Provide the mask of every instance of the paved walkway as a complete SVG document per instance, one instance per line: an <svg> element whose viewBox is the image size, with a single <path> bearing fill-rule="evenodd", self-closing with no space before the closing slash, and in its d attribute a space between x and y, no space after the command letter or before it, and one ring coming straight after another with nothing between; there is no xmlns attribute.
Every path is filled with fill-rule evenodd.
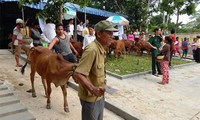
<svg viewBox="0 0 200 120"><path fill-rule="evenodd" d="M10 90L9 89L5 83L4 85L4 82L5 80L0 79L0 120L33 120L37 119L28 111L27 107L25 107L25 105L21 103L19 99L18 98L14 96L13 92ZM0 55L6 55L10 54L10 55L12 54L8 51L2 50L0 50Z"/></svg>
<svg viewBox="0 0 200 120"><path fill-rule="evenodd" d="M200 116L200 91L200 79L199 81L200 73L200 64L195 63L195 64L188 66L177 68L170 69L170 84L163 86L156 83L162 79L162 76L156 77L150 74L142 75L122 80L117 79L111 76L107 76L108 84L110 86L116 90L114 93L105 95L107 101L109 101L125 111L129 113L133 113L143 120L199 120ZM190 57L191 59L191 54Z"/></svg>
<svg viewBox="0 0 200 120"><path fill-rule="evenodd" d="M4 80L0 80L0 120L36 120L36 119L28 110L21 102L20 104L20 100L14 96L13 92L9 90L7 86L4 84Z"/></svg>

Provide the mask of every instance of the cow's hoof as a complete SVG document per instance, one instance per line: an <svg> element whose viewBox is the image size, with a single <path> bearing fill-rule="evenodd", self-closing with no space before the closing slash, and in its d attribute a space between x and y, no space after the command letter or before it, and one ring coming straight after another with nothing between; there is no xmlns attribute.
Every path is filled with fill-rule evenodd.
<svg viewBox="0 0 200 120"><path fill-rule="evenodd" d="M36 94L32 94L32 97L37 97Z"/></svg>
<svg viewBox="0 0 200 120"><path fill-rule="evenodd" d="M47 104L46 108L49 109L51 109L51 105L49 104Z"/></svg>
<svg viewBox="0 0 200 120"><path fill-rule="evenodd" d="M64 108L65 113L66 112L69 112L69 108Z"/></svg>

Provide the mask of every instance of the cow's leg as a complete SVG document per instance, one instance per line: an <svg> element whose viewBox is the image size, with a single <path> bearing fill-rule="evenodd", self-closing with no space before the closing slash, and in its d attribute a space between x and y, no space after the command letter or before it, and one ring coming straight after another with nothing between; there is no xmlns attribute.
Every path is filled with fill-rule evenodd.
<svg viewBox="0 0 200 120"><path fill-rule="evenodd" d="M32 93L32 97L37 97L36 94L34 86L34 77L36 72L34 68L31 68L31 72L30 75L31 79Z"/></svg>
<svg viewBox="0 0 200 120"><path fill-rule="evenodd" d="M46 98L48 94L47 91L47 86L46 79L43 77L41 77L43 86L44 87Z"/></svg>
<svg viewBox="0 0 200 120"><path fill-rule="evenodd" d="M47 104L46 108L49 109L51 109L51 104L50 97L52 89L51 88L51 83L47 81Z"/></svg>
<svg viewBox="0 0 200 120"><path fill-rule="evenodd" d="M66 85L62 85L61 88L63 93L64 103L64 110L65 112L69 112L68 104L67 99L67 94Z"/></svg>

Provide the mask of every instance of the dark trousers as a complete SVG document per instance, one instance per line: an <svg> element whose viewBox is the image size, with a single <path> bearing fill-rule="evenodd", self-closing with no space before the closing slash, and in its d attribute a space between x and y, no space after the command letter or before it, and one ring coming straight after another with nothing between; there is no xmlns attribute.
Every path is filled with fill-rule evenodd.
<svg viewBox="0 0 200 120"><path fill-rule="evenodd" d="M174 51L170 51L170 57L169 66L171 66L171 62Z"/></svg>
<svg viewBox="0 0 200 120"><path fill-rule="evenodd" d="M158 71L158 74L162 74L161 69L160 63L156 61L156 56L153 50L152 51L152 74L156 74ZM156 70L157 67L157 72Z"/></svg>
<svg viewBox="0 0 200 120"><path fill-rule="evenodd" d="M77 35L77 40L82 43L83 43L83 37L81 35Z"/></svg>
<svg viewBox="0 0 200 120"><path fill-rule="evenodd" d="M100 99L99 101L93 102L88 102L81 100L80 100L82 108L82 120L103 120L103 113L105 102L104 98Z"/></svg>
<svg viewBox="0 0 200 120"><path fill-rule="evenodd" d="M196 51L197 50L192 50L193 52L193 60L196 60L196 53L195 55Z"/></svg>
<svg viewBox="0 0 200 120"><path fill-rule="evenodd" d="M63 56L64 59L70 62L75 63L77 62L77 60L74 54L72 53L69 54L65 56Z"/></svg>
<svg viewBox="0 0 200 120"><path fill-rule="evenodd" d="M198 63L200 63L200 48L197 48L195 51L195 61Z"/></svg>

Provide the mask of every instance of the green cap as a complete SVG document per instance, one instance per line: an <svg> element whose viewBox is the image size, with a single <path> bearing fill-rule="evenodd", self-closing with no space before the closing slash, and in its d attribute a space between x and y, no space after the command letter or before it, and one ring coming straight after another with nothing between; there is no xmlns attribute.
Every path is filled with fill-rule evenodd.
<svg viewBox="0 0 200 120"><path fill-rule="evenodd" d="M113 27L112 22L104 20L103 20L99 22L94 26L94 28L95 32L104 30L109 31L113 31L114 32L119 31Z"/></svg>

